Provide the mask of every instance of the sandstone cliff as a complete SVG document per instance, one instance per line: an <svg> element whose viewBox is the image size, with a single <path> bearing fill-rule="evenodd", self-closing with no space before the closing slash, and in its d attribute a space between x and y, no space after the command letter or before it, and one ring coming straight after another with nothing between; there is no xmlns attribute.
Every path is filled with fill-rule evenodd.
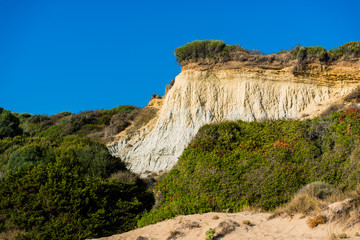
<svg viewBox="0 0 360 240"><path fill-rule="evenodd" d="M291 65L277 68L273 68L258 66L250 66L240 62L230 62L223 64L209 66L197 64L189 64L183 67L182 71L176 78L173 86L162 99L153 99L148 106L159 109L156 117L135 132L128 134L124 132L117 136L117 140L108 145L112 154L120 157L128 163L131 170L140 173L148 171L158 171L171 169L186 146L195 135L200 127L207 123L229 120L257 121L267 119L297 119L316 116L330 104L338 103L360 83L360 61L333 64L329 66L324 66L320 64L310 64L303 73L294 75Z"/></svg>

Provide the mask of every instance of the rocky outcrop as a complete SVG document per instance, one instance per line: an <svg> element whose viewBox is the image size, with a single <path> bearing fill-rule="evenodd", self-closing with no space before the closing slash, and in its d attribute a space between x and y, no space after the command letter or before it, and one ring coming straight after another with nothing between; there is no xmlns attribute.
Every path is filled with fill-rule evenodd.
<svg viewBox="0 0 360 240"><path fill-rule="evenodd" d="M147 124L131 135L120 134L115 142L108 145L112 154L120 157L127 162L132 170L139 173L147 171L158 171L171 169L186 146L196 134L199 128L205 124L227 120L260 121L264 119L298 119L306 116L311 117L319 115L321 109L341 100L360 83L360 62L350 63L328 67L317 65L308 66L307 71L302 74L294 75L290 66L280 69L271 69L244 65L236 66L229 64L225 66L207 68L200 66L190 66L183 67L183 71L177 76L173 85L162 99L154 99L159 110L156 117Z"/></svg>

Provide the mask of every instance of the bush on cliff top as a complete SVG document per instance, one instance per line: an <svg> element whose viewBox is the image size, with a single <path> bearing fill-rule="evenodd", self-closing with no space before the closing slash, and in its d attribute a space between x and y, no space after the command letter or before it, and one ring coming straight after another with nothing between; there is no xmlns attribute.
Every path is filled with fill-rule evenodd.
<svg viewBox="0 0 360 240"><path fill-rule="evenodd" d="M226 61L230 60L230 52L242 52L249 53L251 52L237 45L226 45L223 41L213 40L205 40L201 41L197 40L190 43L186 43L186 45L175 49L175 55L177 58L177 62L180 63L186 60L194 60L196 61L202 59L210 59L216 61Z"/></svg>
<svg viewBox="0 0 360 240"><path fill-rule="evenodd" d="M249 58L248 55L261 55L262 51L252 50L247 50L238 45L226 45L223 41L213 40L205 40L201 41L197 40L190 43L186 43L186 45L175 49L175 55L179 64L189 60L198 61L205 59L215 62L238 61L259 61L257 62L268 61L265 57L258 59ZM328 63L344 57L351 58L356 58L360 57L360 42L350 42L331 50L326 50L325 48L317 46L306 47L302 46L297 46L289 51L283 50L277 54L291 54L294 60L297 58L299 54L303 54L305 51L309 58L310 57L319 59L322 62ZM273 56L275 59L277 56ZM282 61L285 59L279 59Z"/></svg>
<svg viewBox="0 0 360 240"><path fill-rule="evenodd" d="M344 112L334 113L329 117L303 121L244 122L227 122L203 126L199 131L195 138L184 151L179 160L177 166L169 172L167 176L158 182L154 192L160 202L158 207L145 215L138 223L142 226L182 214L192 214L213 211L225 211L236 212L247 206L268 210L272 210L290 200L297 190L309 183L316 181L322 181L336 186L343 190L355 188L359 183L360 166L358 162L360 155L360 109L349 109Z"/></svg>

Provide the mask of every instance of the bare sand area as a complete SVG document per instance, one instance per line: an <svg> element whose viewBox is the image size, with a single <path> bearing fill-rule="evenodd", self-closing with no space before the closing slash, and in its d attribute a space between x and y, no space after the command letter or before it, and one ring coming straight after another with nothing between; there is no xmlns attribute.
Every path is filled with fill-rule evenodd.
<svg viewBox="0 0 360 240"><path fill-rule="evenodd" d="M313 239L321 240L332 239L360 239L360 224L349 226L345 221L320 224L314 228L310 228L307 223L309 217L302 215L296 215L292 217L280 217L271 218L271 213L265 213L245 211L238 213L210 213L181 216L121 234L99 239L104 240L168 240L172 239L187 240L204 240L206 237L206 232L211 228L215 230L214 239L229 240L271 240L275 239L279 240L286 239L302 240Z"/></svg>

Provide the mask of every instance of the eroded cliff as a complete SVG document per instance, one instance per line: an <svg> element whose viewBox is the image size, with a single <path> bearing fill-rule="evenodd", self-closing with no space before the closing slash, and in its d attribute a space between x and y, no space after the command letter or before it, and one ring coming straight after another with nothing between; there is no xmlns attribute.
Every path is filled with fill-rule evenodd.
<svg viewBox="0 0 360 240"><path fill-rule="evenodd" d="M195 135L201 126L208 123L230 120L259 121L266 119L297 119L317 116L324 109L331 104L338 103L360 83L360 61L355 61L325 66L318 64L309 64L305 72L294 74L291 65L277 68L273 68L258 66L250 66L245 63L237 62L227 62L226 64L212 65L189 64L183 67L182 71L176 78L173 86L162 99L155 99L149 102L149 106L159 109L155 118L136 131L129 134L124 132L118 135L116 141L108 144L108 146L112 154L122 158L134 172L143 173L147 171L154 171L169 170L175 163L185 147Z"/></svg>

